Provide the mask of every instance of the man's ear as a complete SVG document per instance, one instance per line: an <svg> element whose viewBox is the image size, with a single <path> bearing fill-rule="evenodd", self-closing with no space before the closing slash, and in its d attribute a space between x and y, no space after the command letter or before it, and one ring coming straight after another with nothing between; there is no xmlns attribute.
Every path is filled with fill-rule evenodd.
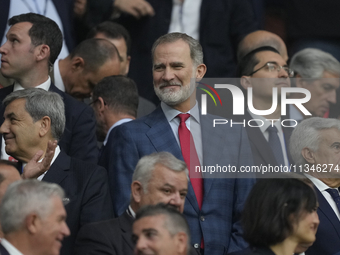
<svg viewBox="0 0 340 255"><path fill-rule="evenodd" d="M301 152L302 155L307 162L311 164L315 164L316 160L315 162L315 153L311 150L308 148L303 148Z"/></svg>
<svg viewBox="0 0 340 255"><path fill-rule="evenodd" d="M44 44L37 46L35 50L37 51L37 57L36 55L37 61L45 60L43 59L48 59L50 56L50 47L48 45Z"/></svg>
<svg viewBox="0 0 340 255"><path fill-rule="evenodd" d="M131 188L131 193L133 198L135 202L140 203L142 199L143 193L144 193L142 185L139 181L134 181L133 183L132 181Z"/></svg>
<svg viewBox="0 0 340 255"><path fill-rule="evenodd" d="M46 116L45 116L39 121L40 123L39 135L42 137L43 137L50 132L51 128L51 121L50 117Z"/></svg>
<svg viewBox="0 0 340 255"><path fill-rule="evenodd" d="M127 75L129 71L130 64L131 58L131 56L127 56L127 63L125 71L125 74L123 75Z"/></svg>
<svg viewBox="0 0 340 255"><path fill-rule="evenodd" d="M201 64L197 66L196 71L196 81L200 81L204 76L207 70L207 68L205 64Z"/></svg>
<svg viewBox="0 0 340 255"><path fill-rule="evenodd" d="M248 87L252 87L251 78L250 76L242 76L240 80L240 83L242 87L243 87L246 91Z"/></svg>
<svg viewBox="0 0 340 255"><path fill-rule="evenodd" d="M40 220L39 216L37 214L31 213L33 214L29 214L25 219L25 226L27 230L30 234L34 234L38 232L40 228L41 223Z"/></svg>
<svg viewBox="0 0 340 255"><path fill-rule="evenodd" d="M81 70L79 71L82 71L83 70L85 66L85 62L83 58L78 56L74 56L71 60L71 69L73 72Z"/></svg>
<svg viewBox="0 0 340 255"><path fill-rule="evenodd" d="M175 241L177 252L177 254L187 254L187 249L189 248L187 244L188 244L188 237L186 233L182 232L178 232L175 237Z"/></svg>

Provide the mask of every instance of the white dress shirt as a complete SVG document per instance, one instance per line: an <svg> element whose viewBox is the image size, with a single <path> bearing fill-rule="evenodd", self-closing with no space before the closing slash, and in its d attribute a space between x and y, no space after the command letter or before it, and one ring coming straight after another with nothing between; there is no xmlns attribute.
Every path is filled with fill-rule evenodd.
<svg viewBox="0 0 340 255"><path fill-rule="evenodd" d="M60 73L59 64L60 59L57 59L54 64L53 68L54 80L54 85L59 89L64 92L65 92L65 87Z"/></svg>

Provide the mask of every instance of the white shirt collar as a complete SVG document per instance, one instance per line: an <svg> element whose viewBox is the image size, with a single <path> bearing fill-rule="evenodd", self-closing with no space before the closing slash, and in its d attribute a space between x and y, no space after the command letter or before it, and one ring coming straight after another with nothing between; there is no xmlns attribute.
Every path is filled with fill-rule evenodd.
<svg viewBox="0 0 340 255"><path fill-rule="evenodd" d="M48 77L47 81L46 81L43 83L33 88L40 88L45 90L48 91L50 87L51 83L51 79L52 78ZM14 85L14 87L13 91L22 90L26 88L24 88L17 82L15 82Z"/></svg>
<svg viewBox="0 0 340 255"><path fill-rule="evenodd" d="M323 182L317 178L311 175L305 174L306 177L309 178L318 189L321 192L325 191L330 188L332 187L330 187Z"/></svg>
<svg viewBox="0 0 340 255"><path fill-rule="evenodd" d="M275 121L266 119L265 117L258 115L256 115L249 111L249 108L248 111L253 119L255 119L262 120L264 124L261 126L259 125L263 123L259 121L255 121L257 122L262 133L263 133L268 130L267 129L267 128L272 125L272 121L274 126L279 130L277 131L282 132L282 128L280 124L280 122L281 118L280 118ZM252 123L252 125L255 125L255 123Z"/></svg>
<svg viewBox="0 0 340 255"><path fill-rule="evenodd" d="M54 80L54 85L59 89L64 92L65 92L65 86L64 84L60 73L59 64L60 59L57 59L54 64L53 68Z"/></svg>
<svg viewBox="0 0 340 255"><path fill-rule="evenodd" d="M177 115L183 113L169 106L163 102L161 102L161 107L164 113L166 118L167 118L168 122L171 122ZM198 123L200 123L200 119L198 105L197 101L196 100L195 106L192 108L187 112L185 113L189 113L194 119Z"/></svg>
<svg viewBox="0 0 340 255"><path fill-rule="evenodd" d="M129 118L125 118L123 119L122 119L118 121L110 127L109 131L108 131L104 141L103 142L103 146L105 146L108 140L108 138L112 129L122 124L133 120L134 119Z"/></svg>
<svg viewBox="0 0 340 255"><path fill-rule="evenodd" d="M23 253L22 253L15 247L9 242L5 239L3 239L2 238L1 243L6 250L7 250L10 255L23 255Z"/></svg>

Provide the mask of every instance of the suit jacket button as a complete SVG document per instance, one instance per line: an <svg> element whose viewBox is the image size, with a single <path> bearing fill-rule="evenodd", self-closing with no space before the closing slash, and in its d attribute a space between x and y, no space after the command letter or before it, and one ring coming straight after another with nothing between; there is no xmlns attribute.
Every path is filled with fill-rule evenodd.
<svg viewBox="0 0 340 255"><path fill-rule="evenodd" d="M199 248L199 244L197 243L195 243L194 246L194 248L197 248L195 249Z"/></svg>
<svg viewBox="0 0 340 255"><path fill-rule="evenodd" d="M205 219L204 216L201 216L200 219L202 222L206 220Z"/></svg>

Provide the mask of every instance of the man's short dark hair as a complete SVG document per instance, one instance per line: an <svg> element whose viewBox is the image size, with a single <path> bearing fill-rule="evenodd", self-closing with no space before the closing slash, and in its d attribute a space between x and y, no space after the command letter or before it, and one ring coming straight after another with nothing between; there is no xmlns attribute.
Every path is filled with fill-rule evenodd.
<svg viewBox="0 0 340 255"><path fill-rule="evenodd" d="M39 45L44 44L48 45L50 49L50 53L49 62L52 67L59 54L61 50L63 42L62 32L56 23L52 20L42 15L34 13L27 13L25 14L17 15L10 18L8 22L9 26L12 26L18 23L25 22L29 22L33 24L29 31L29 35L31 39L31 43L36 47Z"/></svg>
<svg viewBox="0 0 340 255"><path fill-rule="evenodd" d="M93 101L97 100L99 96L102 98L112 111L127 114L136 118L139 99L137 87L135 82L130 78L120 75L116 76L112 76L106 77L99 82L94 88L93 93Z"/></svg>
<svg viewBox="0 0 340 255"><path fill-rule="evenodd" d="M253 72L254 68L260 61L255 56L258 52L269 51L276 52L274 53L281 54L276 49L270 46L265 46L254 49L245 56L242 58L238 65L237 70L237 77L241 77L244 75L248 76L249 74Z"/></svg>
<svg viewBox="0 0 340 255"><path fill-rule="evenodd" d="M123 38L125 40L127 48L127 56L131 56L131 38L129 33L126 28L119 24L111 21L105 21L96 26L91 29L87 36L87 38L94 38L98 33L102 33L107 37L111 39L119 39Z"/></svg>
<svg viewBox="0 0 340 255"><path fill-rule="evenodd" d="M71 59L76 56L80 57L84 60L85 64L85 70L89 70L93 72L97 70L110 59L119 58L119 55L117 49L113 44L108 41L104 39L99 39L94 38L88 39L83 41L79 44L76 47L70 54Z"/></svg>
<svg viewBox="0 0 340 255"><path fill-rule="evenodd" d="M317 200L315 192L312 187L304 179L290 178L278 178L276 179L261 179L255 184L246 201L243 212L242 219L244 233L243 238L253 247L268 247L284 241L294 230L293 224L299 221L305 212L310 212L316 209L317 205Z"/></svg>

